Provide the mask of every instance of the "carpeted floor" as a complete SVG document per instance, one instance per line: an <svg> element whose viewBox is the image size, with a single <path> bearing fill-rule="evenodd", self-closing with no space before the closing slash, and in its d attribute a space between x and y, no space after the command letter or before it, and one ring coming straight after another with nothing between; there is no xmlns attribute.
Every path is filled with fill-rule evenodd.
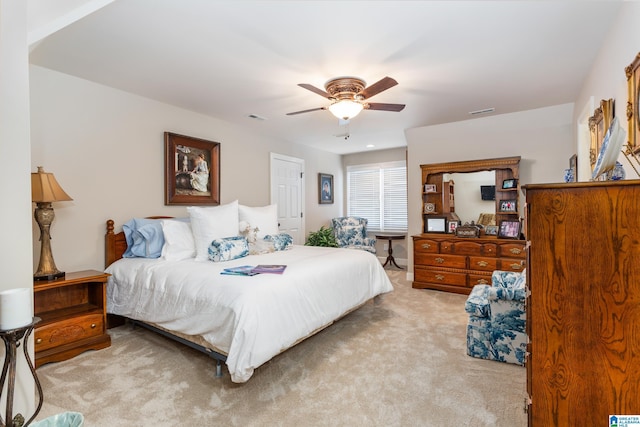
<svg viewBox="0 0 640 427"><path fill-rule="evenodd" d="M85 426L242 426L506 426L526 426L526 415L523 411L526 383L525 369L519 366L471 358L466 355L466 329L465 296L441 292L412 289L403 271L387 270L396 290L375 303L370 302L323 331L273 359L258 369L246 384L233 384L226 372L223 378L215 378L215 364L209 357L146 330L127 326L111 329L112 347L103 350L87 352L68 361L45 365L37 370L45 393L45 403L37 420L65 411L80 411L85 417Z"/></svg>

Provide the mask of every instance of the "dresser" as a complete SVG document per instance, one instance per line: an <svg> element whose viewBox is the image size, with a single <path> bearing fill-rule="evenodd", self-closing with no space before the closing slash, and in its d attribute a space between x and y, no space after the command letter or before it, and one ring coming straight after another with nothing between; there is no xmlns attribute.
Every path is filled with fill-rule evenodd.
<svg viewBox="0 0 640 427"><path fill-rule="evenodd" d="M525 186L528 251L527 284L530 292L527 304L527 332L529 339L529 355L526 363L529 400L528 415L529 425L534 427L609 425L609 415L640 415L640 181L628 181Z"/></svg>
<svg viewBox="0 0 640 427"><path fill-rule="evenodd" d="M109 275L103 272L92 270L66 273L65 278L49 281L34 281L34 315L42 319L36 326L34 335L36 367L49 362L66 360L87 350L97 350L110 346L111 340L106 330L106 283Z"/></svg>
<svg viewBox="0 0 640 427"><path fill-rule="evenodd" d="M495 237L463 238L448 234L424 233L413 237L414 277L413 288L424 289L433 289L464 294L469 294L474 285L481 284L491 284L491 275L494 270L523 271L525 264L525 242L521 240L499 239Z"/></svg>

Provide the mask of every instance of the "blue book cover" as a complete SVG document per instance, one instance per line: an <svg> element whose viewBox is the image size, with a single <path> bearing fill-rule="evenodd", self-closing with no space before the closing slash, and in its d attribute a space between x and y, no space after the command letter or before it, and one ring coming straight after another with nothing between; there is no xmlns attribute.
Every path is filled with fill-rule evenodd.
<svg viewBox="0 0 640 427"><path fill-rule="evenodd" d="M232 267L223 269L220 274L227 275L235 275L252 276L258 274L257 272L253 272L254 266L247 265L243 265L243 266Z"/></svg>

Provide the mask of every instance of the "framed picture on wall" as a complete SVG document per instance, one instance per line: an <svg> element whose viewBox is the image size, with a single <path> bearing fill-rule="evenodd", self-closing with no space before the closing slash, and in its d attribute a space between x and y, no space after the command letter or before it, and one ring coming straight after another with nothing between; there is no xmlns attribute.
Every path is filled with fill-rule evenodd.
<svg viewBox="0 0 640 427"><path fill-rule="evenodd" d="M165 205L220 205L220 143L173 133L164 132L165 144Z"/></svg>
<svg viewBox="0 0 640 427"><path fill-rule="evenodd" d="M333 175L329 174L320 173L318 174L319 196L319 204L334 204L334 194L333 179Z"/></svg>

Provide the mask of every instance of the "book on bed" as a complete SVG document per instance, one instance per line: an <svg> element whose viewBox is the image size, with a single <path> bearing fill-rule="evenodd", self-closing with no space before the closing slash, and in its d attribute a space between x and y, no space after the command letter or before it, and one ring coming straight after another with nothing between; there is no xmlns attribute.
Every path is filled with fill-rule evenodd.
<svg viewBox="0 0 640 427"><path fill-rule="evenodd" d="M252 272L260 273L281 274L283 273L286 268L286 265L258 265L254 268L253 268Z"/></svg>
<svg viewBox="0 0 640 427"><path fill-rule="evenodd" d="M241 266L226 268L221 271L221 274L226 275L233 275L252 276L260 273L252 271L256 266L246 265Z"/></svg>

